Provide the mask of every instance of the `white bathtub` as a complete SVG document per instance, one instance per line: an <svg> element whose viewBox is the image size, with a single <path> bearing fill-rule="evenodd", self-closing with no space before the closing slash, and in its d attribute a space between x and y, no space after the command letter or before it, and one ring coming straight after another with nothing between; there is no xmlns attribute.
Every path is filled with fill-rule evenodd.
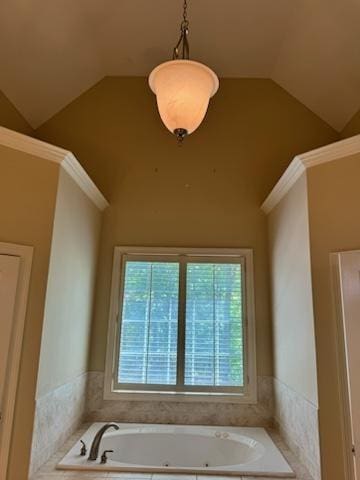
<svg viewBox="0 0 360 480"><path fill-rule="evenodd" d="M81 446L78 441L58 465L57 469L154 472L238 475L281 476L287 477L294 476L293 471L283 457L264 429L260 428L212 427L194 426L118 424L119 431L110 430L104 435L100 445L98 461L90 461L85 457L80 455ZM105 423L94 423L82 437L89 450L95 434ZM106 465L100 464L100 455L105 450L114 450L114 453L110 453Z"/></svg>

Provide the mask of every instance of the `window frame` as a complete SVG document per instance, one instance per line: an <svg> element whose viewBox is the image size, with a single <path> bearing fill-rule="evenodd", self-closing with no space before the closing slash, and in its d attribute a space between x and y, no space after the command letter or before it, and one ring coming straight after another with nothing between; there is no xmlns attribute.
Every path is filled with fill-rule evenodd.
<svg viewBox="0 0 360 480"><path fill-rule="evenodd" d="M257 403L257 385L256 362L254 290L253 273L253 254L252 249L231 248L203 248L141 247L125 247L115 246L114 251L110 301L104 389L104 399L109 400L192 401L244 403L252 404ZM186 294L186 273L187 257L191 257L191 262L198 263L202 262L227 263L242 263L243 323L244 387L226 387L171 385L119 384L117 380L120 350L120 344L122 309L122 299L125 276L124 272L126 261L132 257L137 261L159 261L159 256L163 261L179 263L180 270L179 277L178 343L177 370L178 379L183 375L185 363L185 316Z"/></svg>

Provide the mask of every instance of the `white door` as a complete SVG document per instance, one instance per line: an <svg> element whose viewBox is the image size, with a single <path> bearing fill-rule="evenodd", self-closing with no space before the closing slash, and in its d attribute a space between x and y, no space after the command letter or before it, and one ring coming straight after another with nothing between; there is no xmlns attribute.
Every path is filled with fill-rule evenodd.
<svg viewBox="0 0 360 480"><path fill-rule="evenodd" d="M352 442L354 447L354 471L356 480L360 480L360 251L347 252L339 253L339 271L342 306L342 313L344 333L347 374L347 380L348 384L350 409Z"/></svg>
<svg viewBox="0 0 360 480"><path fill-rule="evenodd" d="M5 385L8 365L8 361L14 318L16 298L20 266L20 257L5 255L0 255L0 410L2 413Z"/></svg>

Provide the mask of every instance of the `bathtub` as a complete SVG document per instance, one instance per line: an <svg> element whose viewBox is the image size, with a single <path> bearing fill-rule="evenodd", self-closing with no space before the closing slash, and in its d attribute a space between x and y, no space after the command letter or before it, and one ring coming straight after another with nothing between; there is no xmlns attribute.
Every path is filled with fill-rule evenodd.
<svg viewBox="0 0 360 480"><path fill-rule="evenodd" d="M241 475L290 477L294 475L292 470L265 430L261 428L160 425L128 424L118 424L119 431L109 430L104 435L100 445L98 461L89 461L86 456L80 456L81 443L77 442L59 463L56 468L68 470L90 470L111 472L115 471L124 472L137 472L184 473L224 475ZM94 423L82 437L89 451L93 439L96 433L105 423ZM100 463L100 456L104 450L115 450L108 455L108 460L105 465Z"/></svg>

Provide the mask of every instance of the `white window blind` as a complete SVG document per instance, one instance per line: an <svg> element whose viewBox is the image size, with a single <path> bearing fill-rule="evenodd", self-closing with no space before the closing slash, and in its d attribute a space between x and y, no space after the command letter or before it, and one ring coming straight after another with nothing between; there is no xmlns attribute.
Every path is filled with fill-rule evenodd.
<svg viewBox="0 0 360 480"><path fill-rule="evenodd" d="M121 308L120 337L118 353L117 383L120 388L131 389L182 391L236 391L244 386L245 373L243 303L244 279L243 262L233 258L227 262L225 257L215 261L214 256L208 261L197 257L174 255L170 262L154 255L149 260L141 256L132 255L124 260L121 294Z"/></svg>
<svg viewBox="0 0 360 480"><path fill-rule="evenodd" d="M185 385L239 386L243 386L243 342L241 264L191 263L187 266L186 315L185 377Z"/></svg>
<svg viewBox="0 0 360 480"><path fill-rule="evenodd" d="M119 368L118 379L120 383L137 384L155 384L172 385L176 384L177 342L178 308L179 276L179 267L178 263L126 261L123 300Z"/></svg>

